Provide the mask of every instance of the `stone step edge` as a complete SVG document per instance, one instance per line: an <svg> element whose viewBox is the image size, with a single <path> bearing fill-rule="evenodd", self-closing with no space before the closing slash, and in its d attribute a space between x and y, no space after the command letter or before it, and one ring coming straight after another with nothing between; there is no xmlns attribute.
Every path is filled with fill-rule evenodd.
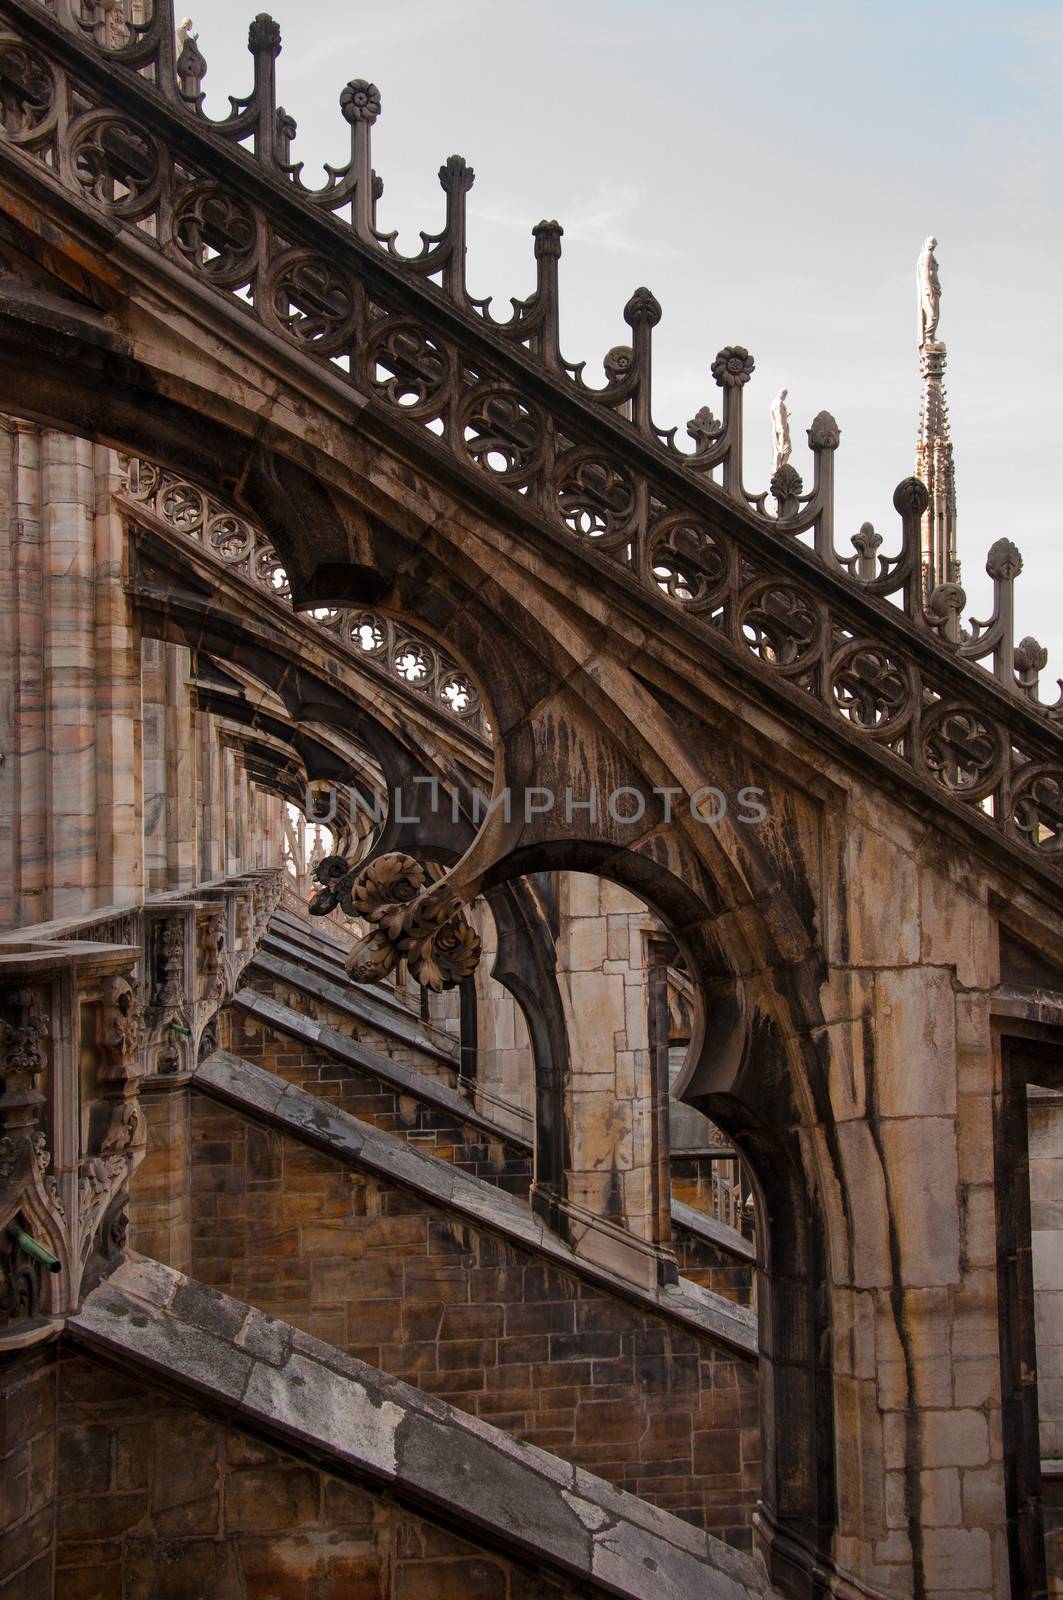
<svg viewBox="0 0 1063 1600"><path fill-rule="evenodd" d="M418 1019L365 992L363 988L324 974L319 969L322 964L300 952L298 947L268 935L249 964L270 976L275 976L300 987L316 998L358 1021L366 1022L381 1032L433 1058L455 1071L460 1071L461 1046L457 1040L449 1039L445 1045Z"/></svg>
<svg viewBox="0 0 1063 1600"><path fill-rule="evenodd" d="M405 1045L432 1057L455 1074L457 1089L479 1094L488 1109L479 1113L490 1120L490 1107L497 1108L531 1127L532 1117L524 1108L484 1088L461 1073L461 1043L448 1037L445 1048L433 1034L438 1030L429 1029L421 1020L408 1016L398 1018L397 1009L367 993L365 987L353 985L344 977L341 983L297 964L288 957L260 947L251 965L269 977L275 978L344 1013L358 1022L365 1023ZM284 941L273 939L274 947ZM298 956L298 947L289 947Z"/></svg>
<svg viewBox="0 0 1063 1600"><path fill-rule="evenodd" d="M716 1341L754 1364L758 1359L756 1314L710 1290L681 1277L678 1284L649 1290L580 1255L549 1231L530 1206L487 1182L413 1147L398 1136L367 1124L261 1067L227 1051L217 1051L197 1065L190 1081L201 1091L303 1143L311 1144L333 1159L351 1163L390 1183L413 1190L433 1205L457 1215L473 1225L496 1232L517 1247L544 1256L560 1268L677 1323L698 1336Z"/></svg>
<svg viewBox="0 0 1063 1600"><path fill-rule="evenodd" d="M520 1154L530 1156L533 1152L533 1142L523 1135L512 1132L479 1112L454 1089L354 1040L328 1025L305 1016L282 1002L253 990L241 988L234 994L232 1004L300 1042L316 1046L339 1063L377 1078L400 1093L407 1094L438 1111L449 1113L486 1135L504 1142Z"/></svg>
<svg viewBox="0 0 1063 1600"><path fill-rule="evenodd" d="M533 1155L534 1142L485 1118L455 1091L388 1058L268 996L244 989L237 991L233 1003L306 1043L311 1041L340 1062L371 1073L432 1106L459 1116L461 1120L502 1140L519 1153ZM756 1264L756 1248L737 1231L680 1201L671 1201L672 1225L718 1248L741 1261ZM305 987L296 968L289 968L283 979L296 987ZM277 1013L265 1014L264 1007L277 1008ZM355 1052L364 1052L364 1058L355 1059Z"/></svg>
<svg viewBox="0 0 1063 1600"><path fill-rule="evenodd" d="M757 1251L755 1245L737 1230L709 1215L694 1208L683 1202L673 1199L671 1203L671 1213L673 1225L715 1246L739 1260L755 1265L757 1260Z"/></svg>
<svg viewBox="0 0 1063 1600"><path fill-rule="evenodd" d="M337 1475L376 1482L416 1509L444 1515L447 1524L504 1550L594 1585L603 1592L627 1600L759 1600L772 1594L760 1561L611 1485L344 1354L300 1331L150 1259L129 1253L113 1274L94 1289L65 1325L72 1343L136 1376L148 1377L225 1420L292 1449Z"/></svg>
<svg viewBox="0 0 1063 1600"><path fill-rule="evenodd" d="M286 922L309 939L314 941L336 956L337 960L342 963L349 951L340 940L334 937L323 928L318 926L321 919L310 920L298 916L285 906L282 901L276 907L270 920Z"/></svg>
<svg viewBox="0 0 1063 1600"><path fill-rule="evenodd" d="M303 963L320 978L336 988L347 1004L362 1004L385 1013L406 1028L424 1037L425 1047L455 1061L460 1060L461 1042L436 1024L428 1023L411 1008L398 1000L386 986L357 983L351 979L342 965L334 962L327 956L308 947L308 943L289 936L287 930L270 926L259 947L260 951L280 960Z"/></svg>

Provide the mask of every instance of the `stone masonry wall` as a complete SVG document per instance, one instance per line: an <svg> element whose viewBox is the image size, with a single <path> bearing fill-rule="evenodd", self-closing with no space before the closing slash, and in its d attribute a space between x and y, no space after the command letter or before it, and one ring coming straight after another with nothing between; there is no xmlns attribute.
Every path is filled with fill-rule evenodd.
<svg viewBox="0 0 1063 1600"><path fill-rule="evenodd" d="M737 1259L712 1243L677 1226L673 1231L673 1246L681 1276L748 1307L753 1301L754 1266Z"/></svg>
<svg viewBox="0 0 1063 1600"><path fill-rule="evenodd" d="M390 1035L366 1022L357 1021L348 1013L332 1007L320 997L286 982L280 977L251 968L244 976L244 986L265 994L303 1015L311 1017L362 1043L366 1046L427 1076L455 1086L457 1068Z"/></svg>
<svg viewBox="0 0 1063 1600"><path fill-rule="evenodd" d="M56 1346L51 1344L0 1359L0 1597L4 1600L42 1600L51 1594L51 1576L54 1557L54 1504L56 1481Z"/></svg>
<svg viewBox="0 0 1063 1600"><path fill-rule="evenodd" d="M1063 1096L1032 1086L1028 1092L1029 1157L1032 1255L1037 1369L1037 1386L1040 1451L1045 1475L1043 1491L1046 1555L1050 1596L1063 1596L1063 1438L1063 1208Z"/></svg>
<svg viewBox="0 0 1063 1600"><path fill-rule="evenodd" d="M531 1180L531 1157L481 1130L458 1121L457 1117L394 1090L367 1073L360 1073L331 1059L326 1053L272 1029L234 1005L226 1012L221 1032L224 1047L317 1096L328 1099L349 1114L405 1139L422 1151L449 1162L512 1193L527 1196ZM375 1050L375 1038L365 1042Z"/></svg>
<svg viewBox="0 0 1063 1600"><path fill-rule="evenodd" d="M535 1443L739 1545L748 1545L750 1518L759 1488L758 1376L751 1365L659 1316L553 1268L484 1229L472 1228L400 1189L389 1187L201 1098L193 1097L193 1272L197 1277L529 1442Z"/></svg>
<svg viewBox="0 0 1063 1600"><path fill-rule="evenodd" d="M79 1354L64 1354L60 1367L58 1551L54 1600L246 1600L249 1595L271 1600L587 1600L596 1590L537 1571L469 1542L402 1508L389 1495L347 1483ZM20 1591L29 1600L51 1595L51 1587Z"/></svg>
<svg viewBox="0 0 1063 1600"><path fill-rule="evenodd" d="M191 1200L189 1181L191 1142L190 1093L187 1084L172 1085L164 1080L144 1083L138 1100L148 1126L145 1154L134 1176L130 1192L131 1244L138 1252L187 1273L191 1257Z"/></svg>

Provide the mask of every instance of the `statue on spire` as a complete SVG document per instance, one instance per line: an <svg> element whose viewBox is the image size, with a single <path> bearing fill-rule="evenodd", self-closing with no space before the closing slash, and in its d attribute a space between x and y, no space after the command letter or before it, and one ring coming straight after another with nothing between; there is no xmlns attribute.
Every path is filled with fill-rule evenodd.
<svg viewBox="0 0 1063 1600"><path fill-rule="evenodd" d="M787 387L781 387L772 405L771 421L773 459L773 473L788 463L792 452L792 446L790 430L790 412L786 402L788 391Z"/></svg>
<svg viewBox="0 0 1063 1600"><path fill-rule="evenodd" d="M941 292L938 265L934 252L937 246L937 239L930 235L925 241L917 262L917 291L919 326L919 349L935 340L940 313Z"/></svg>
<svg viewBox="0 0 1063 1600"><path fill-rule="evenodd" d="M926 485L929 501L921 520L921 561L924 601L929 605L932 594L942 585L958 585L960 574L957 543L955 474L945 384L946 344L937 337L941 295L938 264L934 254L938 240L930 235L924 242L917 264L918 345L922 392L915 475Z"/></svg>

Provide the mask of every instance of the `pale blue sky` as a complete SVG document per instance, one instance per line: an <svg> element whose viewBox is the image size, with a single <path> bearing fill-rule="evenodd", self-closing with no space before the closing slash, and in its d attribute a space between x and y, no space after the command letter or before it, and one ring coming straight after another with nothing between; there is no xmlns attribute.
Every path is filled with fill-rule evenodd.
<svg viewBox="0 0 1063 1600"><path fill-rule="evenodd" d="M296 151L312 175L324 159L342 165L350 145L337 96L349 77L370 77L382 91L383 113L374 131L374 165L386 181L380 221L409 248L443 219L436 169L450 152L462 153L478 173L469 202L469 285L476 295L526 295L534 280L530 227L545 216L566 227L561 272L563 353L597 373L606 348L628 338L621 309L635 287L646 283L664 306L655 338L655 421L669 427L718 397L708 369L719 346L743 342L758 360L747 398L747 486L762 487L770 474L768 412L779 383L789 385L798 467L810 478L803 430L822 407L840 422L838 546L867 518L894 548L893 486L912 471L919 393L915 340L914 264L924 236L937 233L957 475L961 558L970 611L988 615L987 546L1005 533L1019 544L1027 564L1018 584L1018 634L1035 633L1052 651L1041 694L1063 673L1063 497L1058 479L1063 318L1060 313L1063 8L1056 5L805 3L752 0L733 6L558 0L383 0L357 7L331 0L275 0L284 43L278 67L280 101L300 122ZM188 0L208 65L207 108L215 116L250 85L246 0L216 0L200 14Z"/></svg>

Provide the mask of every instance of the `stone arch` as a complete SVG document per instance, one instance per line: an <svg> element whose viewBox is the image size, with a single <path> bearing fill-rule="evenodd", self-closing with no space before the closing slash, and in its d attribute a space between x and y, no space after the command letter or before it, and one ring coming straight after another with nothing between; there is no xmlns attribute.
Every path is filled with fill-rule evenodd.
<svg viewBox="0 0 1063 1600"><path fill-rule="evenodd" d="M393 502L366 509L372 497L356 470L369 448L333 454L251 414L220 416L216 397L183 391L127 354L66 331L34 339L33 393L13 376L24 376L25 347L10 325L0 343L0 372L8 372L19 411L120 447L166 457L195 480L233 498L262 521L284 559L298 606L369 602L408 616L451 648L491 690L497 780L523 794L548 770L561 773L589 754L588 769L615 783L674 780L676 794L698 787L699 770L667 711L614 650L603 622L548 594L533 574L520 574L514 594L492 571L492 553L472 542L465 547L420 512L397 513ZM734 1136L762 1186L765 1215L783 1230L769 1269L780 1291L771 1298L761 1342L774 1374L763 1390L769 1452L768 1521L807 1551L824 1552L833 1519L826 1249L827 1220L844 1227L839 1207L826 1205L817 1152L799 1139L824 1105L824 1060L810 1039L820 1019L814 941L769 859L731 826L703 835L698 846L658 808L640 837L629 844L611 825L579 840L555 820L510 824L489 817L454 868L466 896L552 863L575 870L577 860L612 874L650 902L694 955L695 968L715 1003L702 1014L684 1095ZM286 690L304 705L302 681L285 671ZM317 681L306 695L317 706L329 700ZM765 1119L765 1104L775 1096L776 1112Z"/></svg>

